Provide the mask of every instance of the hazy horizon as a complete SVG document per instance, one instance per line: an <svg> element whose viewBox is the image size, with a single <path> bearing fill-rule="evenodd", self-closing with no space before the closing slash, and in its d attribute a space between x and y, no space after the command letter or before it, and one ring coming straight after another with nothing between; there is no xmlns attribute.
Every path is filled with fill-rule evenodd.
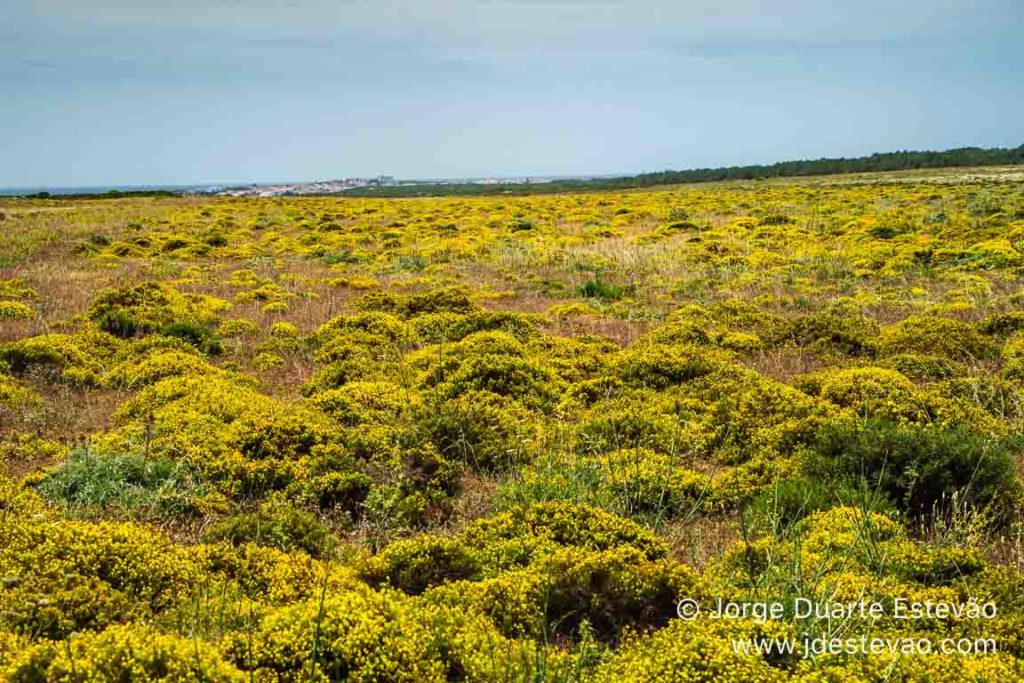
<svg viewBox="0 0 1024 683"><path fill-rule="evenodd" d="M407 179L631 174L660 170L770 163L794 159L861 156L883 151L1018 146L1024 139L1024 121L1016 111L1023 100L1024 8L1015 0L908 2L894 8L879 0L833 6L789 0L766 7L752 0L686 3L562 0L558 2L298 2L286 8L262 0L204 3L187 0L160 8L124 2L13 1L0 28L0 83L7 96L0 118L6 149L0 169L0 187L87 187L264 183L384 175Z"/></svg>

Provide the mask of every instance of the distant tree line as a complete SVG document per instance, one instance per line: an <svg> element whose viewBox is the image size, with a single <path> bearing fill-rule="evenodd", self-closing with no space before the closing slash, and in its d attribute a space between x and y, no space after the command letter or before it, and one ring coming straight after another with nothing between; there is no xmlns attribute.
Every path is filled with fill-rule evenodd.
<svg viewBox="0 0 1024 683"><path fill-rule="evenodd" d="M366 196L407 196L485 194L531 194L573 190L626 188L733 180L750 180L789 177L846 174L936 168L1013 165L1024 164L1024 145L1014 148L989 148L966 147L942 151L902 151L873 154L865 157L786 161L773 164L673 170L609 178L569 179L540 183L514 183L492 184L468 183L426 183L379 187L366 187L349 190L346 194Z"/></svg>
<svg viewBox="0 0 1024 683"><path fill-rule="evenodd" d="M638 185L744 179L754 179L799 176L862 173L934 168L1007 165L1024 164L1024 144L1016 148L996 148L988 149L968 147L942 151L902 151L883 153L876 153L866 157L788 161L767 165L758 165L657 172L616 179L624 183L634 182Z"/></svg>
<svg viewBox="0 0 1024 683"><path fill-rule="evenodd" d="M56 194L45 191L24 195L25 198L44 199L54 198L63 200L80 199L99 199L122 198L154 197L163 198L180 196L180 192L165 190L109 190L93 192Z"/></svg>

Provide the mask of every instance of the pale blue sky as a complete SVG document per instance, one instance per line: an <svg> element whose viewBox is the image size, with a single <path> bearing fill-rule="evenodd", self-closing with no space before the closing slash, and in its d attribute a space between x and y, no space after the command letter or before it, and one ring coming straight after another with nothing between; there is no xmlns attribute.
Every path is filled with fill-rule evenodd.
<svg viewBox="0 0 1024 683"><path fill-rule="evenodd" d="M124 0L6 0L0 15L0 186L152 184L293 180L384 174L408 178L533 174L605 174L859 154L897 149L938 149L964 145L1016 146L1024 142L1024 0L929 0L830 2L719 0L676 2L589 0L474 2L349 1L181 0L162 4Z"/></svg>

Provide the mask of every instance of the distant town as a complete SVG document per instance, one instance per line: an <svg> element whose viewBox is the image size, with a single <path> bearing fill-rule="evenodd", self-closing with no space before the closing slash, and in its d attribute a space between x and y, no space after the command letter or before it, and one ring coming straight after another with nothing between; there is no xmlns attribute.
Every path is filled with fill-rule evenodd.
<svg viewBox="0 0 1024 683"><path fill-rule="evenodd" d="M554 178L528 177L455 179L433 180L396 180L395 176L381 175L373 178L344 178L309 182L265 185L257 184L213 189L203 193L224 196L242 197L247 196L262 197L336 194L359 188L412 186L425 184L436 185L500 185L504 184L515 185L546 183L552 182Z"/></svg>

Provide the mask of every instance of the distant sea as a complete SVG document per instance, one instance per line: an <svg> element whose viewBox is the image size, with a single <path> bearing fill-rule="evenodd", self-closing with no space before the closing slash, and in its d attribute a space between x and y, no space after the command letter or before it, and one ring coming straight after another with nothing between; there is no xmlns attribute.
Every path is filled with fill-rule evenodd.
<svg viewBox="0 0 1024 683"><path fill-rule="evenodd" d="M95 194L99 195L113 191L131 192L150 191L188 192L212 191L235 186L230 184L214 184L209 185L149 185L133 186L125 185L111 186L55 187L28 187L8 188L0 187L0 196L16 196L29 195L46 192L53 196L83 194Z"/></svg>

